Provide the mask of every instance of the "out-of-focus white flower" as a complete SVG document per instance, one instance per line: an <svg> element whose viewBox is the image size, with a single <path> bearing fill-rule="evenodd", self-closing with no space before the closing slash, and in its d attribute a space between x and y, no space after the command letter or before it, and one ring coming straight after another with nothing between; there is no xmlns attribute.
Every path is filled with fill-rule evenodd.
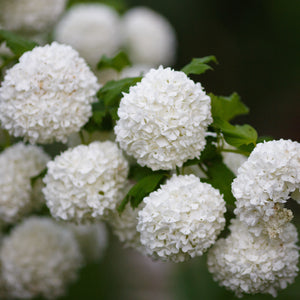
<svg viewBox="0 0 300 300"><path fill-rule="evenodd" d="M83 59L79 57L77 52L69 46L59 44L55 42L50 45L42 47L37 47L23 54L18 63L8 70L0 89L0 119L3 128L9 131L9 133L17 137L24 137L32 143L49 143L54 140L66 142L68 135L74 132L78 132L82 126L86 123L91 115L91 103L96 101L96 93L99 87L96 76L90 70Z"/></svg>
<svg viewBox="0 0 300 300"><path fill-rule="evenodd" d="M238 153L230 152L222 152L223 160L224 162L231 171L236 175L237 175L238 168L247 160L247 157L244 155ZM229 145L227 145L226 144L225 149L235 149Z"/></svg>
<svg viewBox="0 0 300 300"><path fill-rule="evenodd" d="M142 76L148 72L151 68L149 65L141 64L136 64L129 67L124 68L121 72L120 74L120 78L135 77Z"/></svg>
<svg viewBox="0 0 300 300"><path fill-rule="evenodd" d="M98 4L79 4L75 5L67 12L56 26L54 34L56 40L62 43L68 44L75 48L86 61L94 68L99 61L102 55L112 56L119 49L122 39L120 24L120 20L117 12L107 5L96 3Z"/></svg>
<svg viewBox="0 0 300 300"><path fill-rule="evenodd" d="M237 177L232 184L232 190L233 194L237 200L236 205L235 213L241 221L245 222L249 226L249 230L258 236L263 231L267 231L271 237L276 235L281 232L281 227L292 219L292 212L283 206L293 192L300 188L300 143L280 139L282 140L271 141L258 144L251 154L246 162L239 168Z"/></svg>
<svg viewBox="0 0 300 300"><path fill-rule="evenodd" d="M115 234L124 245L126 247L131 247L141 252L145 252L144 247L141 243L140 238L140 234L136 229L138 222L138 213L141 209L143 205L142 203L138 208L133 209L130 204L127 204L123 212L120 214L116 211L112 211L107 218L107 221L112 228L113 233Z"/></svg>
<svg viewBox="0 0 300 300"><path fill-rule="evenodd" d="M99 220L107 213L107 210L114 209L123 194L122 191L126 182L128 171L128 164L116 144L110 141L104 142L94 142L89 145L80 145L72 149L67 150L47 164L48 172L44 178L45 187L43 190L47 204L53 217L60 219L77 223L84 223Z"/></svg>
<svg viewBox="0 0 300 300"><path fill-rule="evenodd" d="M145 207L138 214L138 222L137 229L140 233L141 237L141 242L145 247L146 254L162 260L170 260L174 262L181 262L193 257L202 255L215 241L218 235L224 227L225 223L224 214L226 210L224 201L218 190L214 189L211 185L200 182L199 178L193 175L173 175L170 180L143 200Z"/></svg>
<svg viewBox="0 0 300 300"><path fill-rule="evenodd" d="M2 265L2 275L13 298L27 299L41 296L47 299L54 299L64 294L68 285L76 279L78 270L81 265L82 257L78 245L72 232L55 223L52 219L45 218L31 217L13 229L10 235L5 238L1 250L0 257Z"/></svg>
<svg viewBox="0 0 300 300"><path fill-rule="evenodd" d="M88 144L94 141L106 141L108 140L113 141L115 140L115 136L113 131L97 131L91 132L91 133L84 130L81 131L83 138L84 142ZM68 140L67 145L69 147L74 147L79 145L83 143L82 141L79 133L74 133L68 136Z"/></svg>
<svg viewBox="0 0 300 300"><path fill-rule="evenodd" d="M156 67L161 64L167 66L173 63L175 59L176 49L176 36L174 30L166 18L152 10L145 7L135 7L135 8L128 10L123 17L122 27L124 38L124 44L128 51L131 61L136 64L145 64Z"/></svg>
<svg viewBox="0 0 300 300"><path fill-rule="evenodd" d="M151 69L138 84L130 88L129 94L124 94L118 110L119 119L115 128L116 140L127 153L135 157L140 165L147 166L153 170L164 169L173 169L177 166L181 166L185 161L199 156L205 145L205 133L208 125L212 122L211 113L210 97L205 94L200 83L195 83L191 80L182 72L176 71L166 68L159 67L158 69Z"/></svg>
<svg viewBox="0 0 300 300"><path fill-rule="evenodd" d="M82 254L84 258L86 263L95 262L99 261L102 257L107 246L108 242L107 232L105 224L101 222L93 224L80 225L72 224L68 224L70 228L73 232L76 239L79 245Z"/></svg>
<svg viewBox="0 0 300 300"><path fill-rule="evenodd" d="M282 231L277 238L270 239L268 235L262 234L257 237L253 235L248 231L248 227L242 222L233 219L230 227L231 233L227 238L218 240L208 252L208 269L213 274L213 278L221 285L234 292L240 297L244 293L249 294L264 293L268 293L276 297L277 291L286 288L287 284L292 283L297 275L298 268L297 266L299 254L297 244L297 231L294 225L289 223L284 226Z"/></svg>
<svg viewBox="0 0 300 300"><path fill-rule="evenodd" d="M41 190L42 188L42 184L41 180L36 182L32 189L31 182L31 178L39 174L45 167L50 158L41 148L33 145L25 145L22 143L18 143L4 150L0 155L0 220L9 223L15 222L21 218L26 214L38 208L44 201Z"/></svg>
<svg viewBox="0 0 300 300"><path fill-rule="evenodd" d="M10 30L24 32L38 32L49 31L59 17L64 11L67 0L1 0L0 5L0 21L5 29Z"/></svg>

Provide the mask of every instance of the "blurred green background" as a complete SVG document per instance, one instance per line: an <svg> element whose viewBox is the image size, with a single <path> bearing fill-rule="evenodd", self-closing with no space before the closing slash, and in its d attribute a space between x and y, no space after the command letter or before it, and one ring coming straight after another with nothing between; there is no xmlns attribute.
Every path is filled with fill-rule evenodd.
<svg viewBox="0 0 300 300"><path fill-rule="evenodd" d="M300 141L299 119L300 101L300 0L294 0L187 0L183 1L177 0L125 0L115 2L126 8L137 6L147 6L164 15L174 27L177 33L178 43L176 69L180 69L194 57L215 55L220 63L199 78L206 91L221 95L228 95L235 91L239 93L242 99L250 109L250 114L236 121L249 123L257 129L259 135L270 135L277 139L282 138ZM160 263L152 263L133 251L123 249L116 239L112 236L104 259L98 264L90 265L83 269L79 280L70 289L69 295L60 300L74 299L143 300L177 300L236 299L233 295L214 283L206 268L206 256L178 265L172 265ZM300 275L295 283L280 293L278 299L293 300L300 300ZM274 299L270 296L254 295L243 299ZM69 2L91 2L74 0Z"/></svg>

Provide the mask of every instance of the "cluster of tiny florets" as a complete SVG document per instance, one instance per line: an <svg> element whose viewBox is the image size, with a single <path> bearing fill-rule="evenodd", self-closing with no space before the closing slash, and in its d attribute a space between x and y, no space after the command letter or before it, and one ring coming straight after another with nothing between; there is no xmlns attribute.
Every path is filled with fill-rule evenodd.
<svg viewBox="0 0 300 300"><path fill-rule="evenodd" d="M245 222L249 226L249 230L258 236L261 232L268 232L270 236L275 236L281 231L281 226L288 222L292 219L292 212L282 206L289 198L292 193L300 188L300 144L289 140L279 140L277 141L271 141L258 144L251 154L246 162L239 168L237 177L232 184L232 191L237 200L236 205L235 213L241 221Z"/></svg>
<svg viewBox="0 0 300 300"><path fill-rule="evenodd" d="M267 235L263 234L256 236L250 233L247 225L241 221L233 219L230 227L231 233L226 239L219 239L208 252L208 269L213 274L213 278L221 285L234 292L239 297L245 293L249 294L266 293L276 296L278 290L284 289L288 284L292 283L297 275L298 268L297 266L299 255L296 243L298 239L297 236L297 231L294 225L290 223L285 224L282 231L277 238L271 238Z"/></svg>
<svg viewBox="0 0 300 300"><path fill-rule="evenodd" d="M153 170L164 169L173 169L177 166L181 166L186 160L198 157L206 144L205 135L207 127L212 121L211 114L210 97L205 94L200 83L195 83L191 80L182 72L171 70L173 69L160 67L157 69L151 69L145 76L140 83L130 88L129 93L125 94L122 99L118 111L119 119L115 127L116 139L119 143L121 148L125 150L128 154L134 156L140 165L147 166Z"/></svg>
<svg viewBox="0 0 300 300"><path fill-rule="evenodd" d="M138 214L138 222L137 229L140 233L141 242L144 246L147 255L164 260L170 260L176 262L181 262L196 256L200 256L215 242L218 235L224 227L225 223L224 214L226 210L225 206L225 202L219 192L210 185L206 183L201 183L199 179L193 175L174 175L170 180L143 200L145 207Z"/></svg>
<svg viewBox="0 0 300 300"><path fill-rule="evenodd" d="M25 53L21 56L19 62L9 69L6 74L0 90L0 120L3 128L16 137L23 137L33 143L50 143L55 140L65 142L67 141L67 136L74 132L78 132L83 125L87 122L92 113L91 103L96 101L95 95L99 87L96 76L90 70L83 59L79 57L77 52L69 46L63 45L54 42L50 45L42 47L37 47L32 50Z"/></svg>
<svg viewBox="0 0 300 300"><path fill-rule="evenodd" d="M59 42L69 44L77 50L80 54L92 67L96 67L102 55L113 56L119 48L122 41L120 30L120 19L116 11L112 8L103 4L93 4L78 4L71 7L56 26L54 34L55 39Z"/></svg>
<svg viewBox="0 0 300 300"><path fill-rule="evenodd" d="M56 156L55 159L47 164L48 171L43 180L46 185L43 190L47 204L53 217L63 220L79 223L91 222L103 217L109 210L115 209L118 202L123 195L122 190L125 184L128 172L128 164L115 143L107 141L105 142L94 142L88 145L80 145L72 149L68 149L60 155Z"/></svg>
<svg viewBox="0 0 300 300"><path fill-rule="evenodd" d="M59 17L63 12L65 8L67 0L1 0L0 5L0 23L2 23L4 28L8 30L33 33L48 31L52 27Z"/></svg>
<svg viewBox="0 0 300 300"><path fill-rule="evenodd" d="M39 174L45 167L50 158L41 148L33 145L26 145L22 143L18 143L3 151L0 155L0 220L9 223L15 222L21 218L26 214L38 208L43 202L43 196L41 191L42 187L41 181L36 181L32 187L31 178Z"/></svg>
<svg viewBox="0 0 300 300"><path fill-rule="evenodd" d="M139 7L128 10L124 15L122 21L122 27L124 38L124 44L129 54L130 58L133 63L138 63L147 64L154 67L161 65L170 65L174 62L176 50L176 36L174 30L170 24L165 18L149 8L143 7Z"/></svg>
<svg viewBox="0 0 300 300"><path fill-rule="evenodd" d="M27 299L41 296L47 299L54 299L64 294L68 285L76 279L79 268L82 262L82 257L78 245L72 232L55 223L52 219L45 218L31 217L14 228L10 235L5 237L1 250L0 256L2 267L2 273L5 284L10 294L14 298Z"/></svg>

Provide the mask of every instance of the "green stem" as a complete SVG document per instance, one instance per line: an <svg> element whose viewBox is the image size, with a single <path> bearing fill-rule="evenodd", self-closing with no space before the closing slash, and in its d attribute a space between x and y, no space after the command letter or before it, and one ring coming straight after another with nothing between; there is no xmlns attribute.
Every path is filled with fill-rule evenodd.
<svg viewBox="0 0 300 300"><path fill-rule="evenodd" d="M4 135L5 139L5 143L4 148L7 148L11 146L11 139L9 134L7 130L3 130Z"/></svg>
<svg viewBox="0 0 300 300"><path fill-rule="evenodd" d="M86 143L84 137L83 132L81 129L79 132L80 139L82 144L85 145Z"/></svg>
<svg viewBox="0 0 300 300"><path fill-rule="evenodd" d="M209 177L208 173L205 169L201 163L198 164L198 165L201 171L208 177Z"/></svg>

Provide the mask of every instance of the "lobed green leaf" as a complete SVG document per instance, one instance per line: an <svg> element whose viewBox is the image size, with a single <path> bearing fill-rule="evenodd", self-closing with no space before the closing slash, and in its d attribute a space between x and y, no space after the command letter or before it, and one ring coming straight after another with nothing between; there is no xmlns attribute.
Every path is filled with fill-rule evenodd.
<svg viewBox="0 0 300 300"><path fill-rule="evenodd" d="M0 43L5 41L7 46L16 56L20 57L23 53L31 50L38 45L36 42L26 39L9 31L4 30L0 29Z"/></svg>
<svg viewBox="0 0 300 300"><path fill-rule="evenodd" d="M158 187L166 177L166 174L162 173L157 173L146 176L136 183L129 191L126 196L121 203L118 208L117 207L118 212L122 212L124 210L127 203L130 202L132 207L135 208L142 202L145 197L158 188Z"/></svg>
<svg viewBox="0 0 300 300"><path fill-rule="evenodd" d="M233 205L235 201L235 199L231 191L231 184L235 176L231 170L222 162L222 158L220 157L205 163L207 170L208 179L203 179L202 177L201 181L211 184L213 187L219 190L221 194L223 194L225 202L228 204Z"/></svg>
<svg viewBox="0 0 300 300"><path fill-rule="evenodd" d="M256 144L257 138L257 133L255 129L251 126L247 124L243 125L232 125L228 122L217 117L216 117L212 125L214 128L221 131L227 143L233 146L238 148L242 146L254 144L253 145L252 149Z"/></svg>
<svg viewBox="0 0 300 300"><path fill-rule="evenodd" d="M193 58L191 62L182 68L181 71L188 75L192 74L199 75L203 73L208 70L212 70L212 67L207 64L211 62L218 63L215 57L216 56L205 56L207 57L199 58Z"/></svg>
<svg viewBox="0 0 300 300"><path fill-rule="evenodd" d="M110 68L114 69L119 72L124 68L128 66L131 66L131 63L126 53L122 51L119 52L119 53L114 56L115 57L110 58L105 55L102 56L101 59L97 65L97 69L101 70L102 69Z"/></svg>
<svg viewBox="0 0 300 300"><path fill-rule="evenodd" d="M249 112L249 108L243 103L242 102L238 94L236 93L231 94L229 97L221 96L216 96L211 93L209 95L211 98L212 114L213 118L219 118L226 121L230 121L231 120L237 116L246 114Z"/></svg>

